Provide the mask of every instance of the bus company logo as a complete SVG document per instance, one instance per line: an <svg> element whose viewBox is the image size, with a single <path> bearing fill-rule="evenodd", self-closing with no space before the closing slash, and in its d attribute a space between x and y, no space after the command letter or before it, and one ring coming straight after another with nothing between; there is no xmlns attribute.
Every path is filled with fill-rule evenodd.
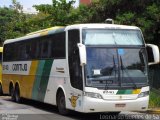
<svg viewBox="0 0 160 120"><path fill-rule="evenodd" d="M72 107L76 108L74 107L76 107L77 99L80 97L76 96L70 96L72 97L68 99L70 100Z"/></svg>
<svg viewBox="0 0 160 120"><path fill-rule="evenodd" d="M27 71L27 64L13 64L12 66L12 70L15 71Z"/></svg>

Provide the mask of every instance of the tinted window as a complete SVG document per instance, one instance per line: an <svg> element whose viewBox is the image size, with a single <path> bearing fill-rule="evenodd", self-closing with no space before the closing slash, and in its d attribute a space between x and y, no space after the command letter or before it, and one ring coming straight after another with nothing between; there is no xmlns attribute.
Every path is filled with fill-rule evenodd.
<svg viewBox="0 0 160 120"><path fill-rule="evenodd" d="M80 65L79 52L77 45L77 43L81 42L80 41L80 37L79 34L80 36L79 30L69 30L68 33L68 43L69 59L69 66L70 78L72 87L79 89L83 90L82 89L83 87L82 76L82 69Z"/></svg>
<svg viewBox="0 0 160 120"><path fill-rule="evenodd" d="M2 60L2 53L0 51L0 63Z"/></svg>
<svg viewBox="0 0 160 120"><path fill-rule="evenodd" d="M65 58L65 32L61 33L58 33L53 35L41 37L35 38L28 40L24 40L19 42L13 43L11 43L4 45L4 61L16 61L25 60L42 59L58 59Z"/></svg>
<svg viewBox="0 0 160 120"><path fill-rule="evenodd" d="M4 45L4 53L3 51L4 58L3 56L4 61L14 60L15 58L15 49L14 44L6 44L8 45Z"/></svg>
<svg viewBox="0 0 160 120"><path fill-rule="evenodd" d="M51 57L56 58L65 58L65 33L63 32L64 33L59 33L55 35L50 36L50 41L51 47L50 45L51 48L51 52L50 50L51 54Z"/></svg>

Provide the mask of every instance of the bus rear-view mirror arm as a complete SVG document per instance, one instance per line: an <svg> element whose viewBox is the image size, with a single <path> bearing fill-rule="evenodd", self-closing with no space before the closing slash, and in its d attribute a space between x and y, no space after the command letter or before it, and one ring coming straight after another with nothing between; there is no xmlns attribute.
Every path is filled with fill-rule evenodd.
<svg viewBox="0 0 160 120"><path fill-rule="evenodd" d="M146 44L146 46L148 57L148 65L151 65L160 63L160 58L159 49L157 45L150 44Z"/></svg>
<svg viewBox="0 0 160 120"><path fill-rule="evenodd" d="M77 44L79 50L80 64L82 66L86 64L86 46L84 44L80 43Z"/></svg>

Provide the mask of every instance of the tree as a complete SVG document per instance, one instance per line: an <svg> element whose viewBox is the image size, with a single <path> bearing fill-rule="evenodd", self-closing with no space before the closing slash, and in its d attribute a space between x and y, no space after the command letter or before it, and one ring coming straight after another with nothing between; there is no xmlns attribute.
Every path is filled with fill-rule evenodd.
<svg viewBox="0 0 160 120"><path fill-rule="evenodd" d="M35 9L42 13L47 14L46 18L44 19L46 23L47 22L49 21L52 23L49 25L53 26L60 25L60 26L69 24L73 23L76 19L76 14L74 14L73 9L74 9L72 5L73 5L74 1L72 0L67 3L66 0L52 0L53 4L52 5L44 4L40 5L36 5L33 7L37 8Z"/></svg>
<svg viewBox="0 0 160 120"><path fill-rule="evenodd" d="M160 43L158 39L160 38L160 6L160 1L158 0L96 0L98 1L94 2L90 5L87 8L90 13L87 13L91 15L90 16L89 18L85 17L88 21L86 22L98 22L96 23L104 22L105 19L110 18L114 19L116 24L133 25L140 27L142 29L146 42L153 43L159 45L160 45Z"/></svg>
<svg viewBox="0 0 160 120"><path fill-rule="evenodd" d="M12 0L13 8L18 11L21 12L22 12L23 8L23 6L18 2L16 1L18 0Z"/></svg>
<svg viewBox="0 0 160 120"><path fill-rule="evenodd" d="M1 45L4 40L12 38L17 36L21 34L21 33L13 29L15 29L15 21L17 18L17 16L15 16L16 13L17 12L8 8L0 8L0 27L1 25L0 30L0 39Z"/></svg>

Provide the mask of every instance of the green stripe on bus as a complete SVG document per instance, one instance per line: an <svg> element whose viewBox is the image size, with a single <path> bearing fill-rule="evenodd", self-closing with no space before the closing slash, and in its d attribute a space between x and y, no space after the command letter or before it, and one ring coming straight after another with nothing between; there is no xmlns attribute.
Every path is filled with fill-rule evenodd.
<svg viewBox="0 0 160 120"><path fill-rule="evenodd" d="M40 87L39 89L40 85L40 82L42 77L43 69L45 64L45 60L40 60L38 64L37 71L35 75L36 76L35 79L32 92L32 99L37 100L38 100L38 94Z"/></svg>
<svg viewBox="0 0 160 120"><path fill-rule="evenodd" d="M50 73L52 66L53 60L46 60L43 70L42 76L40 84L40 90L38 96L38 100L43 101L44 101L44 99L46 92L47 87L50 75Z"/></svg>
<svg viewBox="0 0 160 120"><path fill-rule="evenodd" d="M118 90L117 94L132 94L132 91L134 90Z"/></svg>

